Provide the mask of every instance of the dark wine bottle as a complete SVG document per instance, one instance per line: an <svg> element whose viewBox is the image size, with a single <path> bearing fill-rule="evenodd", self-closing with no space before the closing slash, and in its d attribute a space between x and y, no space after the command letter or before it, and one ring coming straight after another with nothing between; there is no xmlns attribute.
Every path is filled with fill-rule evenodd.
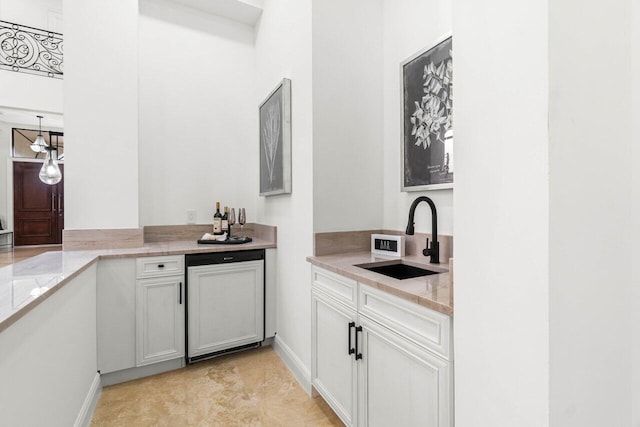
<svg viewBox="0 0 640 427"><path fill-rule="evenodd" d="M222 218L222 233L227 233L227 236L229 231L228 216L228 207L225 206L224 211Z"/></svg>
<svg viewBox="0 0 640 427"><path fill-rule="evenodd" d="M221 235L223 234L222 227L222 216L220 212L220 202L216 202L216 211L213 217L213 234L216 235Z"/></svg>

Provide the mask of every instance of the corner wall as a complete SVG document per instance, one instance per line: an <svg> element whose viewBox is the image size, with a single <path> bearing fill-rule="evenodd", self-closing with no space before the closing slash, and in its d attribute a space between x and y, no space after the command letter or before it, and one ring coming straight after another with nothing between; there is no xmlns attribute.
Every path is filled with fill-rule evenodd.
<svg viewBox="0 0 640 427"><path fill-rule="evenodd" d="M254 86L255 70L254 28L169 1L143 0L140 4L139 102L140 150L139 172L140 188L140 225L186 224L186 209L195 209L198 224L211 223L216 201L220 201L222 206L245 207L251 223L256 217L258 153L257 130L258 117Z"/></svg>
<svg viewBox="0 0 640 427"><path fill-rule="evenodd" d="M549 8L549 259L550 426L569 427L591 425L631 426L631 340L632 322L631 285L632 265L631 210L632 206L631 75L631 1L605 4L575 0L551 0Z"/></svg>
<svg viewBox="0 0 640 427"><path fill-rule="evenodd" d="M65 229L138 228L138 217L138 0L126 0L111 2L100 0L64 0L65 22L65 49L64 110L65 120Z"/></svg>
<svg viewBox="0 0 640 427"><path fill-rule="evenodd" d="M401 138L402 108L400 100L400 64L413 54L433 45L442 36L452 31L452 0L383 0L382 20L383 38L382 50L383 54L383 151L381 163L384 171L383 198L381 205L383 212L383 229L402 230L406 228L409 208L414 199L423 194L433 199L438 211L438 231L442 234L453 235L453 190L441 190L425 192L401 192ZM423 203L416 211L416 232L431 233L430 209ZM454 65L457 57L457 35L453 42ZM454 139L456 145L464 142L460 138L456 128ZM457 188L457 175L453 180ZM457 78L454 71L454 83Z"/></svg>
<svg viewBox="0 0 640 427"><path fill-rule="evenodd" d="M257 204L257 222L278 226L277 286L277 331L276 344L283 348L293 362L298 379L307 386L310 379L310 267L306 260L313 250L313 144L311 26L311 0L266 0L261 19L256 29L255 43L256 53L256 87L253 108L257 107L284 77L292 79L292 194L260 197Z"/></svg>
<svg viewBox="0 0 640 427"><path fill-rule="evenodd" d="M313 36L312 50L313 60L313 174L314 232L344 231L376 229L381 227L382 215L384 171L381 167L383 161L382 66L382 0L317 0L312 2Z"/></svg>
<svg viewBox="0 0 640 427"><path fill-rule="evenodd" d="M458 426L548 426L549 401L548 332L549 211L548 202L548 8L546 3L535 0L512 2L501 0L454 0L453 7L455 106L454 111L456 172L454 200L455 245L454 328L455 362L455 419Z"/></svg>
<svg viewBox="0 0 640 427"><path fill-rule="evenodd" d="M632 145L632 209L631 214L633 219L632 230L633 245L632 250L632 293L631 297L632 311L632 317L631 321L632 327L632 393L631 397L632 407L632 427L640 427L640 286L640 143L640 15L640 4L634 1L632 5L631 42L631 56L632 122L632 133L631 137Z"/></svg>

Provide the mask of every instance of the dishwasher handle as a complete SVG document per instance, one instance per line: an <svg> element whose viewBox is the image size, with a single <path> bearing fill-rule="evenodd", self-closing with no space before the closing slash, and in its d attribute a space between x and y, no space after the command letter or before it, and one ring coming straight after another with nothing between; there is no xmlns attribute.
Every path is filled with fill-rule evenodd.
<svg viewBox="0 0 640 427"><path fill-rule="evenodd" d="M195 266L241 262L250 261L265 260L265 253L264 249L259 249L257 250L246 250L234 251L218 252L195 254L187 254L185 259L187 267Z"/></svg>

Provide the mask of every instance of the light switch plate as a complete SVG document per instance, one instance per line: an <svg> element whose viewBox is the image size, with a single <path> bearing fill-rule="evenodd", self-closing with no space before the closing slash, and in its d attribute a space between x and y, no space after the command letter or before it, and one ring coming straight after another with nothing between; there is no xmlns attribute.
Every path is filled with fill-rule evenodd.
<svg viewBox="0 0 640 427"><path fill-rule="evenodd" d="M194 210L187 210L187 224L196 224L196 211Z"/></svg>

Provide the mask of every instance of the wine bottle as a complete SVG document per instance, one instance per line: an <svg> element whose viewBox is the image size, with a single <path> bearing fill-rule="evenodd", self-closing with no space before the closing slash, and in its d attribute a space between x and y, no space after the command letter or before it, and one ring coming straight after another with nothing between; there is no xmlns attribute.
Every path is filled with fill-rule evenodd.
<svg viewBox="0 0 640 427"><path fill-rule="evenodd" d="M222 227L222 216L220 212L220 202L216 202L216 211L213 217L213 234L216 235L221 235L223 234Z"/></svg>
<svg viewBox="0 0 640 427"><path fill-rule="evenodd" d="M228 216L228 207L225 206L221 224L222 224L221 229L222 227L222 233L227 233L227 236L229 231Z"/></svg>

